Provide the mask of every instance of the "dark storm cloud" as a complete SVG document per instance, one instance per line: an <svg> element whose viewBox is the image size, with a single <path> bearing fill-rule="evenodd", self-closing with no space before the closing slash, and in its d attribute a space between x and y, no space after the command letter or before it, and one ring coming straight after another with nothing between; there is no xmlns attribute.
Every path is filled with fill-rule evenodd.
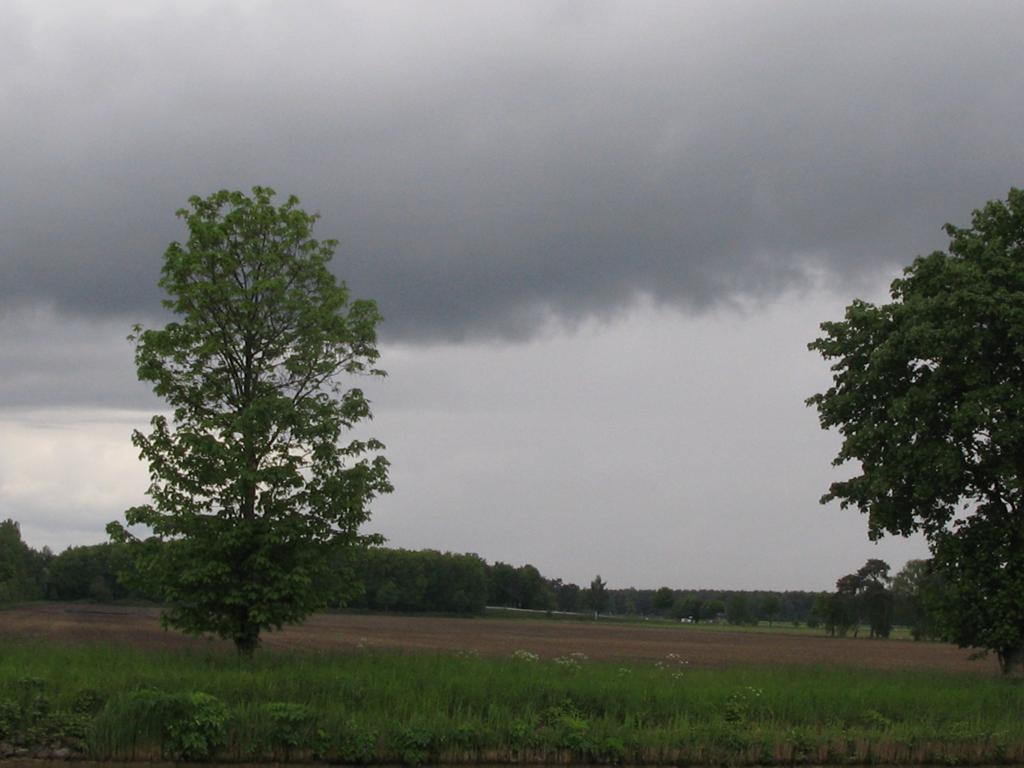
<svg viewBox="0 0 1024 768"><path fill-rule="evenodd" d="M474 335L526 336L551 317L570 319L618 310L639 295L697 310L742 295L771 295L815 276L856 281L945 243L938 227L1024 180L1024 69L1018 65L1024 6L1010 3L832 4L510 3L50 4L34 3L0 9L0 92L6 115L0 126L4 170L0 177L0 302L6 305L45 303L74 315L138 317L154 310L161 252L183 232L172 214L190 194L266 183L324 213L317 234L341 239L337 268L357 294L379 299L391 338L458 338Z"/></svg>
<svg viewBox="0 0 1024 768"><path fill-rule="evenodd" d="M138 381L134 370L132 348L126 338L128 330L126 323L117 318L99 320L82 318L72 323L44 307L17 311L0 311L0 417L5 409L29 409L40 406L85 406L107 409L152 409L160 404L147 385Z"/></svg>

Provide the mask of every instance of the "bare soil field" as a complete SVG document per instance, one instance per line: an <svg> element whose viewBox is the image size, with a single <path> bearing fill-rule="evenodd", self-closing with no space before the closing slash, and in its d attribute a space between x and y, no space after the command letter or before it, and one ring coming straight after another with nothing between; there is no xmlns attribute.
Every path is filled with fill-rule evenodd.
<svg viewBox="0 0 1024 768"><path fill-rule="evenodd" d="M616 624L549 620L420 617L340 614L318 614L304 624L264 635L264 647L269 649L349 652L361 648L416 652L474 651L484 655L507 655L522 648L548 659L579 651L592 659L653 662L675 653L695 668L717 668L739 665L840 665L864 669L943 671L995 675L999 671L994 659L970 661L970 651L943 644L749 632L712 631L673 625ZM69 643L108 642L146 648L199 648L231 650L229 642L189 637L160 628L158 608L56 603L36 603L0 609L0 642L7 639L36 639Z"/></svg>

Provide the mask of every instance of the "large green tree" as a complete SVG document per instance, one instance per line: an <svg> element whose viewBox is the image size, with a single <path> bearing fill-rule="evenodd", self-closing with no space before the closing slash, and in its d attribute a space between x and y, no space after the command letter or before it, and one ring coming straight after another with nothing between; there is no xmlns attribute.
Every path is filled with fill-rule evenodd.
<svg viewBox="0 0 1024 768"><path fill-rule="evenodd" d="M189 199L189 207L177 212L188 227L188 240L167 247L160 285L168 295L163 305L175 317L162 328L134 329L136 371L168 405L172 413L154 416L149 433L135 432L133 441L150 467L150 504L127 510L126 521L151 530L149 541L135 541L141 574L165 598L164 623L191 633L211 632L232 640L241 654L252 654L262 630L300 621L331 597L317 586L330 582L328 572L339 551L365 544L358 527L368 519L368 504L375 495L391 490L380 443L372 439L350 439L349 430L372 414L362 389L345 387L345 379L358 375L379 376L375 326L381 318L373 301L353 301L328 268L336 242L311 237L316 216L303 211L294 196L277 206L272 189L255 187L250 195L227 191ZM134 539L123 526L114 522L109 529L115 540Z"/></svg>
<svg viewBox="0 0 1024 768"><path fill-rule="evenodd" d="M993 201L973 213L970 227L945 226L950 241L948 249L917 258L891 286L891 302L879 305L857 300L847 307L844 320L822 324L823 335L809 346L832 362L833 386L807 401L818 409L822 428L839 428L843 441L835 465L852 464L853 475L832 485L822 501L838 500L867 514L869 537L922 531L931 545L935 566L949 586L944 620L950 637L962 645L995 650L1005 673L1024 661L1024 191L1011 189L1006 201Z"/></svg>

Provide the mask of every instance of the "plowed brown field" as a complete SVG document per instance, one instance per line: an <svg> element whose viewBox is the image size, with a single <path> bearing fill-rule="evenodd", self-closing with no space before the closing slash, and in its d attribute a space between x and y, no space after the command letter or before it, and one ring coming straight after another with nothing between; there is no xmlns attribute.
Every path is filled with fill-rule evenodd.
<svg viewBox="0 0 1024 768"><path fill-rule="evenodd" d="M995 660L969 661L970 652L950 645L891 640L845 639L764 632L741 632L663 624L658 625L597 623L572 621L483 618L470 619L368 615L322 614L310 618L305 624L264 635L264 646L271 649L291 649L349 651L361 647L406 651L446 652L473 651L486 655L507 655L520 648L549 658L579 651L596 660L658 660L673 652L695 667L721 667L737 665L842 665L860 668L934 670L996 674ZM156 648L198 647L230 649L228 643L186 637L160 628L156 608L96 606L79 604L41 603L0 609L0 640L20 638L76 643L100 641Z"/></svg>

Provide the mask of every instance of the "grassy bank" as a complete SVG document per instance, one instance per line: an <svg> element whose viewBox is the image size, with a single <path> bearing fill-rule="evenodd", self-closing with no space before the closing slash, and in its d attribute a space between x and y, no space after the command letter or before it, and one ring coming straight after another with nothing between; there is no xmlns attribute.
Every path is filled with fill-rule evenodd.
<svg viewBox="0 0 1024 768"><path fill-rule="evenodd" d="M361 653L352 655L262 654L249 664L223 654L144 652L107 646L74 647L7 644L0 647L0 741L5 751L44 756L75 754L103 760L175 759L232 761L309 760L352 763L592 762L677 764L830 763L988 763L1024 761L1024 687L1000 680L910 673L872 673L836 668L697 670L672 657L656 664L607 664L571 657L540 662L521 652L517 658Z"/></svg>

